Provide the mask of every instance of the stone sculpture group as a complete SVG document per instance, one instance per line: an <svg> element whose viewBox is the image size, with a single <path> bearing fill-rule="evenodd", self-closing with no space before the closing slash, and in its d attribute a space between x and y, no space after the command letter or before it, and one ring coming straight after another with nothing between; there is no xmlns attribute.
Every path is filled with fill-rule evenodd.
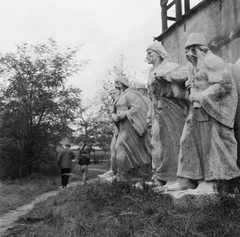
<svg viewBox="0 0 240 237"><path fill-rule="evenodd" d="M200 189L208 186L212 187L217 180L230 180L240 176L240 170L237 164L238 155L239 130L240 106L239 102L240 80L239 76L240 68L237 64L231 65L210 51L205 36L199 33L191 33L185 45L185 50L188 61L187 65L182 66L172 61L169 55L160 42L155 42L147 48L147 62L153 65L149 72L147 87L141 85L134 89L129 87L127 78L118 76L115 80L115 87L119 93L114 99L112 117L115 127L111 148L111 170L104 174L105 177L115 177L121 180L129 171L145 166L152 166L152 184L157 187L162 187L166 190L175 191L190 189Z"/></svg>

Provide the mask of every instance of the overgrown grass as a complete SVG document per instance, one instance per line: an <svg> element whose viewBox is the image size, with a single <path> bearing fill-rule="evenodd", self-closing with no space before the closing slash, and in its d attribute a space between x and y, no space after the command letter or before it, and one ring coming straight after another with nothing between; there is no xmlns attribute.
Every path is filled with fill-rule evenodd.
<svg viewBox="0 0 240 237"><path fill-rule="evenodd" d="M31 177L23 179L22 181L18 180L4 181L1 186L0 189L0 215L2 215L7 212L11 210L13 210L20 206L28 203L35 199L35 197L41 194L58 188L58 177L55 177L47 178L43 176L37 175L32 175Z"/></svg>
<svg viewBox="0 0 240 237"><path fill-rule="evenodd" d="M48 177L37 174L34 174L27 178L20 180L10 180L2 182L0 186L0 216L11 210L13 210L22 205L28 204L37 197L37 196L49 191L55 190L59 188L61 183L60 172L59 170L59 175L56 177ZM80 169L79 165L75 165L72 171L72 176L70 177L69 182L81 181L81 176ZM103 173L99 171L90 171L88 177L93 178L97 177L97 175ZM104 169L101 163L100 165L91 165L90 168Z"/></svg>
<svg viewBox="0 0 240 237"><path fill-rule="evenodd" d="M40 237L72 237L86 236L91 237L160 237L204 237L202 236L217 237L223 236L232 237L236 237L240 236L240 198L223 197L219 203L202 208L198 208L188 207L187 209L174 206L169 196L155 193L146 184L142 189L138 189L130 181L126 182L115 182L112 184L101 184L97 183L84 186L80 185L62 190L57 197L53 197L44 202L37 204L34 209L28 214L19 219L18 223L15 228L7 232L4 237L16 236L21 237L31 237L35 236Z"/></svg>

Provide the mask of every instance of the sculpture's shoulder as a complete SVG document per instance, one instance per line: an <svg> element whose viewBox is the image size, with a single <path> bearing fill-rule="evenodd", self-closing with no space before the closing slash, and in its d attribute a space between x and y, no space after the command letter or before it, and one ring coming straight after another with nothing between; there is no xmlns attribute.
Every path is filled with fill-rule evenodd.
<svg viewBox="0 0 240 237"><path fill-rule="evenodd" d="M129 88L125 91L124 95L128 98L133 99L135 97L136 97L137 94L141 94L134 88Z"/></svg>
<svg viewBox="0 0 240 237"><path fill-rule="evenodd" d="M144 107L148 107L150 103L150 99L143 95L134 88L131 88L127 89L127 90L125 94L127 102L134 103L132 104L137 104Z"/></svg>
<svg viewBox="0 0 240 237"><path fill-rule="evenodd" d="M226 68L227 67L228 67L227 63L221 58L218 56L212 53L208 53L207 55L206 53L205 62L206 66L210 69L218 70L222 70Z"/></svg>
<svg viewBox="0 0 240 237"><path fill-rule="evenodd" d="M125 94L127 98L131 100L135 100L141 97L142 97L144 96L140 94L142 93L138 92L135 88L129 88L126 93L127 94Z"/></svg>
<svg viewBox="0 0 240 237"><path fill-rule="evenodd" d="M170 71L175 69L175 70L181 67L181 65L172 61L169 59L165 59L161 64L158 69L163 70Z"/></svg>
<svg viewBox="0 0 240 237"><path fill-rule="evenodd" d="M140 93L134 88L129 88L120 96L124 97L124 98L127 102L131 102L130 103L135 101L139 96Z"/></svg>
<svg viewBox="0 0 240 237"><path fill-rule="evenodd" d="M239 78L240 81L240 65L236 64L229 64L230 69L231 68L234 78Z"/></svg>

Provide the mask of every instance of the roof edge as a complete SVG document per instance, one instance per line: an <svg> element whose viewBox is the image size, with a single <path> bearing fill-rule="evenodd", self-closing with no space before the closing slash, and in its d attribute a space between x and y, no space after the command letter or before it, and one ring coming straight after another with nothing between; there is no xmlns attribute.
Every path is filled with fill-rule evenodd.
<svg viewBox="0 0 240 237"><path fill-rule="evenodd" d="M206 6L207 5L215 1L220 1L218 0L204 0L201 2L190 10L190 11L182 16L180 20L179 20L168 28L163 33L156 37L154 37L154 40L161 41L168 35L178 27L184 23L188 18L195 14L200 10Z"/></svg>

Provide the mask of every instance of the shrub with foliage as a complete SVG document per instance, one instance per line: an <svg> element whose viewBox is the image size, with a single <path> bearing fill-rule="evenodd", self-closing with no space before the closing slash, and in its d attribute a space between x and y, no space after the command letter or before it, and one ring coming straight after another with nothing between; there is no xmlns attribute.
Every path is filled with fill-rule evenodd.
<svg viewBox="0 0 240 237"><path fill-rule="evenodd" d="M36 171L40 164L45 163L57 156L53 151L61 139L71 133L70 123L75 119L75 110L81 106L81 89L66 86L66 80L80 70L87 62L77 62L77 54L81 46L60 48L54 40L50 39L47 43L31 45L26 43L17 46L16 52L3 55L0 60L0 75L3 79L5 85L2 89L1 104L1 123L0 146L0 161L3 171L0 178L26 175Z"/></svg>

